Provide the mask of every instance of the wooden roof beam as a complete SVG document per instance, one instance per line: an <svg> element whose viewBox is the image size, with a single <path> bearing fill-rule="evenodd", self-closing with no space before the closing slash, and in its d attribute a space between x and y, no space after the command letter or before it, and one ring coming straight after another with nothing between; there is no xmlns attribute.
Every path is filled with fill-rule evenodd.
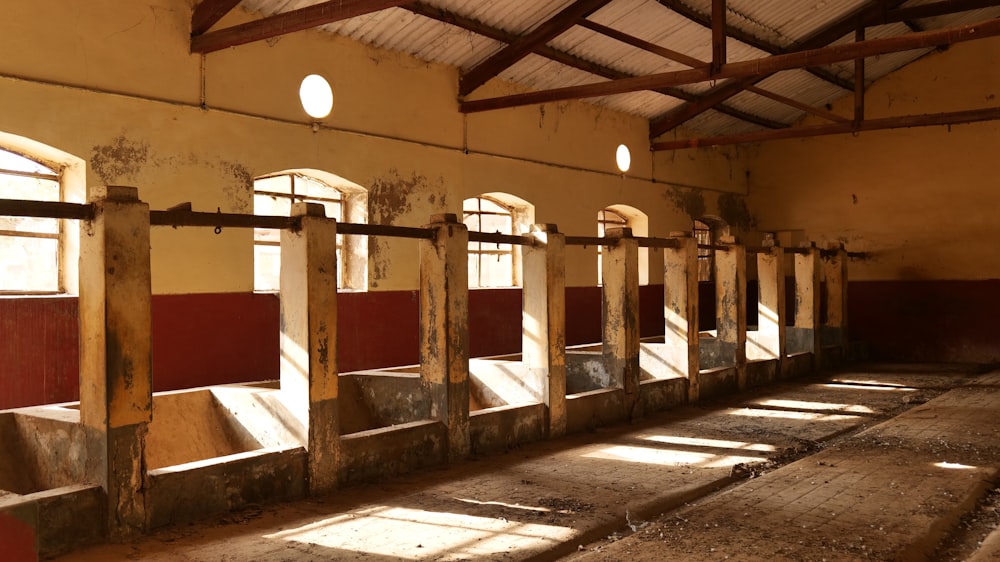
<svg viewBox="0 0 1000 562"><path fill-rule="evenodd" d="M455 13L417 1L402 7L410 12L461 28L501 42L512 43L518 40L520 36ZM547 45L542 45L535 48L534 53L556 62L609 79L618 79L636 76L565 52ZM770 129L783 128L790 125L745 112L724 104L719 104L715 109L720 112L743 121ZM657 46L582 18L578 24L640 48ZM653 91L684 101L693 102L699 99L699 95L675 88L660 88ZM674 55L684 58L684 55L663 49L654 52L669 59ZM677 60L684 64L694 63L700 67L708 64L688 56L685 60Z"/></svg>
<svg viewBox="0 0 1000 562"><path fill-rule="evenodd" d="M773 55L791 52L795 49L786 49L762 39L740 29L726 25L725 30L726 35L743 43ZM679 0L658 0L659 3L689 20L708 29L712 29L712 21L710 17L691 8ZM827 69L813 68L806 71L825 81L846 90L853 90L853 84Z"/></svg>
<svg viewBox="0 0 1000 562"><path fill-rule="evenodd" d="M814 107L809 105L767 90L753 86L749 86L744 89L749 92L795 108L815 116L828 120L836 122L850 122L850 119L841 116L826 110Z"/></svg>
<svg viewBox="0 0 1000 562"><path fill-rule="evenodd" d="M578 0L554 16L539 25L533 30L515 42L509 44L474 68L471 69L460 78L459 95L464 96L475 90L529 54L537 47L546 43L575 25L579 21L610 2L612 0Z"/></svg>
<svg viewBox="0 0 1000 562"><path fill-rule="evenodd" d="M964 124L1000 119L1000 107L944 113L893 117L866 120L858 124L852 122L788 128L780 130L754 132L713 137L657 142L652 144L651 149L655 151L673 150L760 142L881 130L904 128Z"/></svg>
<svg viewBox="0 0 1000 562"><path fill-rule="evenodd" d="M835 63L865 57L916 49L930 48L1000 35L1000 19L993 19L975 24L959 26L896 37L882 38L801 51L758 59L724 64L717 75L711 75L708 69L691 69L623 79L478 100L461 102L460 110L467 113L557 101L611 95L708 81L719 78L758 79L781 71Z"/></svg>
<svg viewBox="0 0 1000 562"><path fill-rule="evenodd" d="M274 37L348 19L388 8L407 4L413 0L331 0L303 8L281 13L251 22L199 35L192 38L191 47L192 53L208 53L231 47Z"/></svg>
<svg viewBox="0 0 1000 562"><path fill-rule="evenodd" d="M860 21L863 25L879 17L885 17L886 12L901 5L905 0L892 0L887 2L880 0L873 0L864 6L813 32L795 46L799 49L813 49L825 46L847 34L856 30ZM650 137L654 138L676 127L744 90L746 86L752 86L768 76L762 76L738 81L727 81L715 87L705 94L703 100L696 104L688 104L651 121L650 128ZM661 4L665 2L673 3L675 0L659 0ZM849 90L853 91L853 83L849 83Z"/></svg>
<svg viewBox="0 0 1000 562"><path fill-rule="evenodd" d="M191 22L191 35L194 36L203 34L207 31L240 3L241 0L203 0L193 10Z"/></svg>

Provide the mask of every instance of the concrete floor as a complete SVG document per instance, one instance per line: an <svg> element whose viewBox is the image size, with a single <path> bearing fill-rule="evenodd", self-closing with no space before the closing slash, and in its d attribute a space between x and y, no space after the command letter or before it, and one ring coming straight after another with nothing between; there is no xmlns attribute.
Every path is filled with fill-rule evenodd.
<svg viewBox="0 0 1000 562"><path fill-rule="evenodd" d="M419 472L381 484L349 488L320 499L251 509L192 525L171 527L131 544L102 546L68 555L59 560L141 559L159 561L226 560L548 560L567 556L598 560L724 559L773 559L777 551L786 559L931 559L938 542L951 534L961 519L993 485L1000 462L1000 427L994 415L1000 408L1000 373L978 376L950 368L881 366L771 387L718 403L701 404L621 427L580 434L555 442L539 443L443 469Z"/></svg>

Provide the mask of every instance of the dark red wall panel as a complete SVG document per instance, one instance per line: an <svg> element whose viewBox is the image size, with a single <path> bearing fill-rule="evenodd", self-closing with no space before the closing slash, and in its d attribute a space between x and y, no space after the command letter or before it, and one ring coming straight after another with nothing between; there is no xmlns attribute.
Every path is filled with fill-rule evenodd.
<svg viewBox="0 0 1000 562"><path fill-rule="evenodd" d="M419 362L419 301L417 291L342 292L338 296L338 341L339 369L343 372L374 368L415 364Z"/></svg>
<svg viewBox="0 0 1000 562"><path fill-rule="evenodd" d="M215 294L153 295L152 304L153 382L154 390L159 391L217 384L274 379L278 372L278 333L279 301L276 295L248 293L213 293Z"/></svg>
<svg viewBox="0 0 1000 562"><path fill-rule="evenodd" d="M900 361L958 362L990 364L1000 362L1000 280L977 281L853 281L848 284L848 318L850 339L868 342L872 358Z"/></svg>
<svg viewBox="0 0 1000 562"><path fill-rule="evenodd" d="M521 352L522 290L518 288L504 288L502 289L475 289L469 291L469 329L470 353L472 357L490 356L517 353Z"/></svg>
<svg viewBox="0 0 1000 562"><path fill-rule="evenodd" d="M75 297L37 297L33 298L0 298L0 409L47 403L78 400L79 345L78 340L78 305Z"/></svg>

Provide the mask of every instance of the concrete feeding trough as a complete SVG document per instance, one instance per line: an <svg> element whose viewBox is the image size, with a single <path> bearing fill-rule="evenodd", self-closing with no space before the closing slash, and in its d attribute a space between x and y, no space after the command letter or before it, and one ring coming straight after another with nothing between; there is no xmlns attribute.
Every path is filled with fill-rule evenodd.
<svg viewBox="0 0 1000 562"><path fill-rule="evenodd" d="M305 451L301 440L302 426L282 404L277 390L266 386L223 386L153 394L153 419L146 438L147 486L147 519L151 528L232 510L251 504L297 499L305 496Z"/></svg>
<svg viewBox="0 0 1000 562"><path fill-rule="evenodd" d="M52 557L83 546L100 542L106 537L104 500L100 486L91 480L95 464L100 462L100 455L89 445L87 429L79 423L79 412L70 405L55 405L14 410L0 413L0 443L4 443L4 454L0 456L0 519L12 518L32 530L35 534L37 553L43 557Z"/></svg>
<svg viewBox="0 0 1000 562"><path fill-rule="evenodd" d="M530 373L520 354L470 360L470 431L471 447L474 452L481 453L502 450L520 444L543 439L546 435L545 428L544 383Z"/></svg>
<svg viewBox="0 0 1000 562"><path fill-rule="evenodd" d="M420 467L440 464L445 461L446 430L443 424L431 418L431 401L426 388L422 385L419 364L386 369L352 372L339 375L339 400L342 456L341 483L363 482L387 477Z"/></svg>

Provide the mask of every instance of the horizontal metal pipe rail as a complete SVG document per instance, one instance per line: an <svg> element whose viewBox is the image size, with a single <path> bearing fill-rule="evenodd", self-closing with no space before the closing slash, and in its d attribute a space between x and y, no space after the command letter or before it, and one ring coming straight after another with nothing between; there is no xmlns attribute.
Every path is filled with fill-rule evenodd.
<svg viewBox="0 0 1000 562"><path fill-rule="evenodd" d="M536 243L534 239L526 236L514 235L509 235L498 233L494 233L474 231L469 230L469 241L474 242L518 245L531 246Z"/></svg>
<svg viewBox="0 0 1000 562"><path fill-rule="evenodd" d="M0 199L0 216L9 216L85 220L94 220L94 207L89 204L83 204L64 202L55 202L28 200L18 200Z"/></svg>
<svg viewBox="0 0 1000 562"><path fill-rule="evenodd" d="M219 231L223 228L242 228L299 229L301 222L299 217L290 217L213 212L197 212L186 209L150 210L150 226L191 227L212 227ZM11 216L82 220L93 220L95 215L94 205L90 204L25 200L0 199L0 216ZM417 239L434 239L434 232L432 228L409 227L355 223L337 223L338 233L365 236L380 236ZM532 237L473 231L469 231L469 242L475 242L531 246L537 243ZM620 238L606 237L566 236L565 241L567 246L614 246ZM679 238L635 237L640 247L655 248L678 248L681 244ZM730 245L699 244L697 248L725 251L735 247ZM809 253L810 247L782 248L785 253L800 254ZM866 252L845 252L849 259L866 259L871 256ZM763 253L771 251L771 247L756 247L746 246L747 253ZM839 250L821 249L820 254L825 257L833 257Z"/></svg>

